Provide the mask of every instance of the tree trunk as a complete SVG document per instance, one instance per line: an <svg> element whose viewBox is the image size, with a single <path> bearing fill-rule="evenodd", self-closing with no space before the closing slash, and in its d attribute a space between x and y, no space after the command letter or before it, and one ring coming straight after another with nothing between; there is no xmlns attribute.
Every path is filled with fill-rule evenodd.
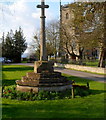
<svg viewBox="0 0 106 120"><path fill-rule="evenodd" d="M79 48L79 57L78 58L81 65L82 65L82 64L83 60L82 62L83 58L83 51L84 49L81 50L81 48Z"/></svg>
<svg viewBox="0 0 106 120"><path fill-rule="evenodd" d="M106 48L102 49L99 62L98 64L98 68L99 67L105 68L105 64L106 56Z"/></svg>

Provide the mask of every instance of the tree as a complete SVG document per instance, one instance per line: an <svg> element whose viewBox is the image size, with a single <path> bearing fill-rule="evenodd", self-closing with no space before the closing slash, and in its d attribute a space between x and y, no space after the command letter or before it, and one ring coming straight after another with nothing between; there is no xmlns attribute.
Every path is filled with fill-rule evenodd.
<svg viewBox="0 0 106 120"><path fill-rule="evenodd" d="M21 62L21 56L26 49L27 45L25 41L26 41L24 36L23 33L22 29L20 27L18 31L16 29L14 36L14 50L15 48L14 53L15 56L14 61L17 62Z"/></svg>
<svg viewBox="0 0 106 120"><path fill-rule="evenodd" d="M77 48L78 50L79 48L79 55L80 59L82 58L81 55L83 54L84 50L90 49L97 48L101 50L100 60L99 64L102 64L97 66L102 67L104 67L104 63L103 63L106 56L105 55L105 49L106 43L105 45L104 35L103 35L105 30L104 29L104 18L105 18L104 14L104 10L106 2L76 2L69 5L69 7L70 11L73 12L74 16L74 18L69 21L68 26L74 30L74 37L76 38Z"/></svg>
<svg viewBox="0 0 106 120"><path fill-rule="evenodd" d="M78 56L76 52L77 50L77 45L75 41L76 41L75 37L73 32L70 33L70 32L67 28L66 26L68 25L64 25L62 26L61 27L61 39L62 37L61 45L67 54L71 56L72 60L76 60L76 57L79 57L79 54Z"/></svg>
<svg viewBox="0 0 106 120"><path fill-rule="evenodd" d="M21 28L19 28L18 32L16 29L15 33L15 35L11 29L6 36L6 37L5 39L3 35L2 40L2 56L8 58L6 59L10 59L14 61L15 62L21 62L21 56L22 54L25 50L27 46L25 40L24 35L23 37L23 32Z"/></svg>
<svg viewBox="0 0 106 120"><path fill-rule="evenodd" d="M0 58L2 55L2 43L0 43Z"/></svg>
<svg viewBox="0 0 106 120"><path fill-rule="evenodd" d="M60 36L62 40L61 41L61 45L63 48L61 49L65 50L66 54L68 54L72 59L73 60L75 61L76 59L76 57L80 59L81 60L82 60L83 50L84 52L84 47L81 46L78 38L76 37L79 36L77 32L79 31L76 32L76 29L78 29L78 26L81 24L77 25L79 24L76 25L75 23L77 20L77 23L80 18L76 16L75 17L75 13L79 11L77 11L76 12L77 5L79 3L72 3L74 4L69 4L66 9L67 10L64 10L64 8L63 6L62 16L67 18L63 18L62 22L61 23L61 27L60 25L61 29L60 34L62 36ZM66 16L64 16L64 11L66 11L67 11ZM68 8L70 13L69 12L68 14L67 8ZM81 35L81 31L80 29L80 33ZM78 14L79 16L79 13ZM70 17L69 15L70 14Z"/></svg>
<svg viewBox="0 0 106 120"><path fill-rule="evenodd" d="M98 65L100 67L105 67L105 63L106 53L105 47L106 49L106 44L104 38L104 31L105 33L104 26L104 19L105 17L104 10L106 2L103 3L99 2L93 2L95 3L90 2L88 3L80 3L80 8L83 8L79 10L81 14L80 14L77 11L76 16L77 16L76 18L78 17L78 13L81 17L80 22L76 19L75 21L75 25L80 27L79 28L78 30L77 28L77 33L79 29L79 31L80 35L78 36L82 39L77 38L79 39L81 44L85 47L91 49L95 47L100 49L100 59ZM81 29L82 31L82 36L81 33ZM82 14L83 14L82 16L80 15ZM82 13L81 12L82 10ZM82 26L84 27L81 27Z"/></svg>
<svg viewBox="0 0 106 120"><path fill-rule="evenodd" d="M40 58L40 33L38 29L38 32L34 33L32 41L29 45L28 48L31 56L32 54L34 56L35 55L37 60L41 59Z"/></svg>
<svg viewBox="0 0 106 120"><path fill-rule="evenodd" d="M106 2L101 2L103 3L96 2L98 3L93 3L92 5L92 9L90 10L93 10L93 16L89 21L92 19L92 25L93 29L91 33L90 39L91 41L89 45L90 46L98 47L100 50L100 57L98 65L98 67L105 67L106 52L106 43L104 35L105 34L104 23L105 15L104 10L105 12L105 6Z"/></svg>
<svg viewBox="0 0 106 120"><path fill-rule="evenodd" d="M32 37L34 38L30 44L28 48L31 52L30 54L34 54L35 52L35 55L39 61L40 57L40 39L39 35L40 37L39 33L34 33L36 34ZM46 41L47 57L48 56L50 56L54 55L54 50L55 52L54 48L55 49L53 45L51 44L49 43L51 42Z"/></svg>
<svg viewBox="0 0 106 120"><path fill-rule="evenodd" d="M13 32L11 29L10 32L7 33L6 38L4 38L4 34L3 33L2 40L2 56L7 58L8 59L13 60L14 56L13 52L14 54L14 43L13 36Z"/></svg>
<svg viewBox="0 0 106 120"><path fill-rule="evenodd" d="M59 21L55 20L53 20L49 22L46 27L46 32L47 46L48 55L51 55L49 56L54 55L56 59L57 55L58 51L59 53L59 46L60 42L59 35Z"/></svg>
<svg viewBox="0 0 106 120"><path fill-rule="evenodd" d="M59 22L54 20L52 21L51 21L47 24L46 29L46 42L47 56L50 56L50 58L53 54L56 58L59 47ZM28 48L31 52L32 51L33 54L34 52L39 60L40 52L40 33L38 29L38 32L35 33L33 37L33 39Z"/></svg>

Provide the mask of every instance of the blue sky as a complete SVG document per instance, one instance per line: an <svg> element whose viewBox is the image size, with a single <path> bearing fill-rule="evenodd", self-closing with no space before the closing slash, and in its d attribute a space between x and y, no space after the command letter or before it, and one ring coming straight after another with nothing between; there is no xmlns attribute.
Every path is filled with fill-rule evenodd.
<svg viewBox="0 0 106 120"><path fill-rule="evenodd" d="M41 0L0 0L0 39L4 31L5 33L5 34L9 31L11 30L9 29L15 30L19 28L20 25L24 32L24 36L25 36L28 43L31 42L33 35L39 29L40 25L40 9L36 8L36 5L39 4L40 4ZM46 4L50 5L48 9L46 9L46 23L47 23L52 20L58 20L59 18L59 13L60 15L59 9L60 11L59 4L60 0L45 0ZM76 0L61 0L61 1L63 5L66 4L70 3ZM92 1L106 1L104 0L89 0ZM78 1L88 1L86 0L77 0Z"/></svg>
<svg viewBox="0 0 106 120"><path fill-rule="evenodd" d="M37 5L40 4L41 0L0 0L0 38L1 38L4 31L5 35L6 35L9 30L12 29L14 31L20 27L20 25L23 30L24 34L24 35L26 38L27 43L30 43L32 41L34 33L37 33L35 32L39 31L40 25L40 9L36 8ZM55 20L59 20L60 8L60 0L45 0L46 4L50 5L48 9L46 9L46 24L50 21ZM61 0L63 6L64 5L70 3L77 0L74 0ZM100 1L102 2L106 0L90 0L93 1ZM78 0L79 1L88 1L86 0Z"/></svg>
<svg viewBox="0 0 106 120"><path fill-rule="evenodd" d="M0 38L2 35L4 31L5 35L10 29L15 30L19 28L20 25L23 30L25 36L28 43L30 43L32 39L34 33L39 30L40 24L40 9L36 8L37 5L40 4L40 0L0 0L0 31ZM59 9L60 11L59 4L60 0L45 0L46 4L50 5L48 9L46 9L46 23L47 23L52 20L58 20L59 18ZM64 4L70 3L74 0L61 0L63 5Z"/></svg>

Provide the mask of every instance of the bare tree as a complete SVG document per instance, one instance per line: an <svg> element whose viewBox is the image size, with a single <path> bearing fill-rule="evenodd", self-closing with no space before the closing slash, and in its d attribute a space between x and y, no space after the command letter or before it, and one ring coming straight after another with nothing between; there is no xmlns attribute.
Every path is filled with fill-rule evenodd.
<svg viewBox="0 0 106 120"><path fill-rule="evenodd" d="M53 51L53 53L56 59L57 53L59 50L60 39L59 38L59 21L55 20L53 20L49 22L46 27L46 36L47 42L51 47Z"/></svg>
<svg viewBox="0 0 106 120"><path fill-rule="evenodd" d="M58 39L59 35L58 31L57 27L58 29L58 25L56 21L51 21L51 22L47 24L46 31L46 44L47 52L47 56L50 56L55 55L55 57L56 57L58 49ZM39 60L40 52L40 32L38 29L38 32L34 33L32 42L30 44L28 48L31 52L32 50L32 55L34 52L37 57Z"/></svg>
<svg viewBox="0 0 106 120"><path fill-rule="evenodd" d="M74 34L75 33L71 31L71 34L68 28L67 30L67 27L69 26L65 25L61 27L61 32L62 32L61 36L62 40L61 41L61 45L67 54L70 55L70 58L71 56L72 60L76 60L76 57L80 57L79 56L77 53L77 48L76 39Z"/></svg>

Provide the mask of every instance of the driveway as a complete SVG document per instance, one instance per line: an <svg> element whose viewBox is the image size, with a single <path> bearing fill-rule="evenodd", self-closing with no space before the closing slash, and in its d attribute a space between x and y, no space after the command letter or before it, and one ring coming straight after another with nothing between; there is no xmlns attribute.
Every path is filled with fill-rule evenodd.
<svg viewBox="0 0 106 120"><path fill-rule="evenodd" d="M106 83L106 76L105 75L101 75L90 73L80 71L72 70L61 68L55 68L55 72L56 71L70 75L82 78L96 81L101 82L102 82Z"/></svg>
<svg viewBox="0 0 106 120"><path fill-rule="evenodd" d="M79 71L66 69L64 68L54 68L55 72L56 71L70 75L82 78L96 81L106 83L106 76L105 75L101 75L90 73ZM34 66L34 64L32 63L15 63L17 64L13 63L15 64L8 64L11 65L21 65L30 66Z"/></svg>

